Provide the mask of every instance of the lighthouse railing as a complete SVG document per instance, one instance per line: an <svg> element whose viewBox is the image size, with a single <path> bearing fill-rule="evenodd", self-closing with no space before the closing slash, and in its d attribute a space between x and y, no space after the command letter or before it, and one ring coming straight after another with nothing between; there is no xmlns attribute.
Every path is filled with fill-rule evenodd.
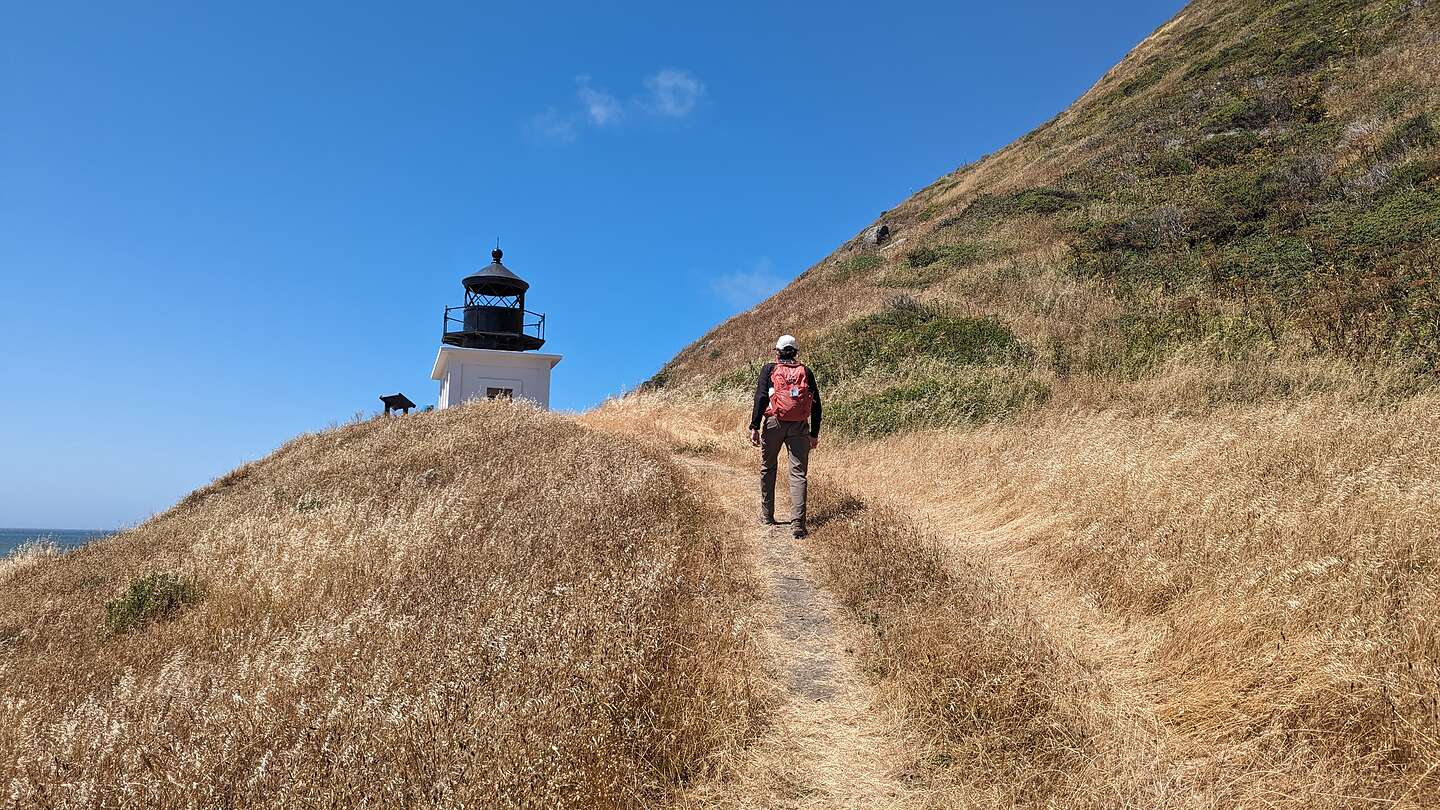
<svg viewBox="0 0 1440 810"><path fill-rule="evenodd" d="M444 316L442 334L461 333L468 331L465 327L465 310L470 307L462 305L445 307ZM545 340L545 323L546 317L543 313L539 313L528 310L522 310L521 333Z"/></svg>

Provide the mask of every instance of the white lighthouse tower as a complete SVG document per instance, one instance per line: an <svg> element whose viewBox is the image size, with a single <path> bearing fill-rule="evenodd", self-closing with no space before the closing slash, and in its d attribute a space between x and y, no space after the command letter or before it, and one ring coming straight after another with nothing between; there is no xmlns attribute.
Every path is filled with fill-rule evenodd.
<svg viewBox="0 0 1440 810"><path fill-rule="evenodd" d="M440 382L438 408L443 409L476 397L526 399L548 409L551 371L562 356L536 352L544 343L545 315L526 311L523 301L529 285L501 263L502 252L498 247L492 253L493 263L461 280L466 293L463 306L446 307L441 345L433 367L431 378Z"/></svg>

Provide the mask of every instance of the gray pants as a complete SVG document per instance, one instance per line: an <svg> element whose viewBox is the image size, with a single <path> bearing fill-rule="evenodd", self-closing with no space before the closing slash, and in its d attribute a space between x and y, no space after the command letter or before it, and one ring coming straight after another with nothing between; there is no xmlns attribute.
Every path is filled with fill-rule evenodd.
<svg viewBox="0 0 1440 810"><path fill-rule="evenodd" d="M806 505L808 462L811 447L807 421L782 421L772 417L765 417L761 434L761 519L774 517L774 495L779 454L782 446L788 449L790 461L789 485L793 507L793 526L804 527L806 518Z"/></svg>

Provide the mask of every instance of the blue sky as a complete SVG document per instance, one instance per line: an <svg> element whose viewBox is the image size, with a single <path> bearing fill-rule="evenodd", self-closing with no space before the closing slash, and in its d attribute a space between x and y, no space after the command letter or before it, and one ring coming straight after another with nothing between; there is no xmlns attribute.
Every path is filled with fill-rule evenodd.
<svg viewBox="0 0 1440 810"><path fill-rule="evenodd" d="M430 375L444 305L461 302L460 277L482 264L499 235L510 267L532 284L529 307L548 314L547 350L566 355L554 375L554 406L580 410L638 383L710 326L770 294L885 210L945 172L1000 147L1056 114L1181 5L1177 2L1025 2L1002 3L643 5L485 3L10 4L0 42L0 368L5 412L0 421L0 526L88 528L133 524L243 461L260 457L288 438L378 407L377 395L401 390L423 405L437 397Z"/></svg>

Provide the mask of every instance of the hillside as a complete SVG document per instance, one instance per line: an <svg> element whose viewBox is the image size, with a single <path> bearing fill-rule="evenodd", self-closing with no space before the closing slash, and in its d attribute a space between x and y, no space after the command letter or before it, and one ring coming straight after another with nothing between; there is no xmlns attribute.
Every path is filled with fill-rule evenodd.
<svg viewBox="0 0 1440 810"><path fill-rule="evenodd" d="M767 701L746 619L754 599L754 572L737 552L722 515L693 496L685 473L663 455L528 408L484 403L435 413L363 422L296 439L261 461L240 468L139 527L63 555L38 549L0 562L0 807L362 807L623 806L660 801L710 771L755 731Z"/></svg>
<svg viewBox="0 0 1440 810"><path fill-rule="evenodd" d="M1440 319L1440 7L1420 0L1277 2L1197 0L1139 46L1067 111L1000 152L953 172L897 206L771 299L711 330L636 392L574 417L501 401L350 424L300 438L212 483L144 524L70 553L34 547L0 560L0 807L268 807L1173 808L1440 807ZM795 333L825 392L827 427L812 462L809 537L755 521L755 457L743 431L754 370L779 332Z"/></svg>
<svg viewBox="0 0 1440 810"><path fill-rule="evenodd" d="M1168 399L1164 406L1192 409L1217 402L1290 397L1383 366L1389 387L1429 383L1387 379L1392 368L1427 377L1440 367L1440 117L1440 12L1433 4L1398 0L1197 0L1143 42L1069 109L999 152L946 175L887 213L768 301L723 323L679 354L651 382L655 387L724 388L746 383L775 334L795 333L828 382L834 427L862 435L1010 416L1050 401L1118 405L1141 399L1177 365L1206 368L1203 390ZM883 224L889 234L877 247L864 236Z"/></svg>
<svg viewBox="0 0 1440 810"><path fill-rule="evenodd" d="M826 435L813 461L818 489L843 488L844 516L807 545L875 648L868 676L887 704L936 740L934 759L964 806L1430 807L1440 803L1440 576L1440 271L1440 7L1420 2L1196 0L1140 45L1070 108L1000 152L950 173L892 209L765 302L720 324L673 359L630 402L608 406L709 426L729 402L727 427L686 445L738 453L746 393L776 334L795 334L825 393ZM924 528L875 531L863 527L878 512Z"/></svg>

